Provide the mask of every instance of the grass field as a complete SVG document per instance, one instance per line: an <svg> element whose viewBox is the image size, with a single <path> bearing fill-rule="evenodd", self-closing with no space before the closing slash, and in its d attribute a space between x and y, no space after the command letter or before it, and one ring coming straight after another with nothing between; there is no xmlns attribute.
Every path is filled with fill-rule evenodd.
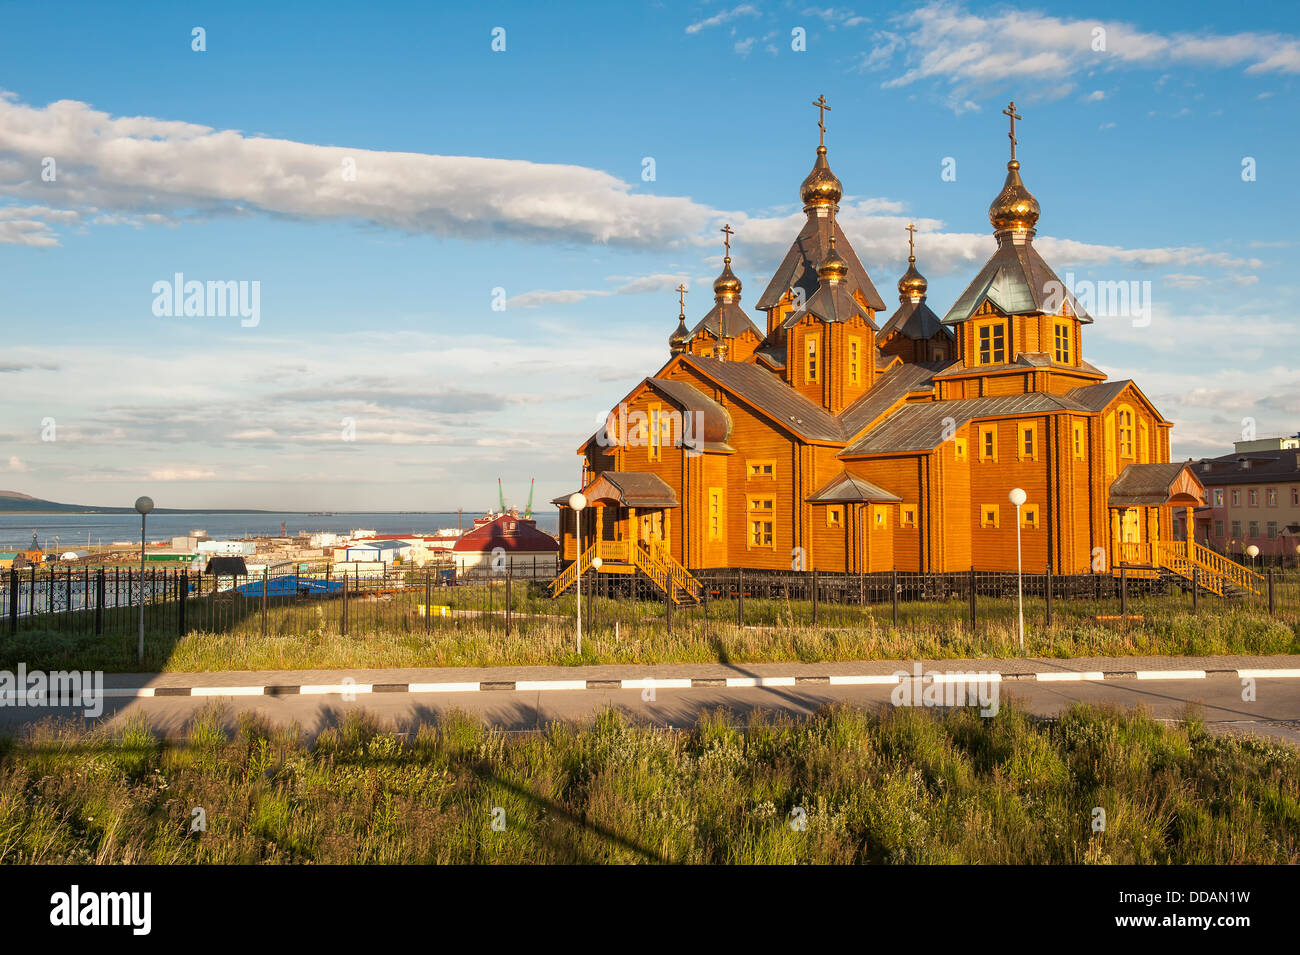
<svg viewBox="0 0 1300 955"><path fill-rule="evenodd" d="M1168 726L1142 715L1077 706L1054 722L1039 721L1005 704L995 718L982 719L971 709L932 711L832 707L803 720L761 719L739 728L718 712L690 732L635 727L610 710L585 727L555 725L544 733L506 736L461 716L400 736L355 716L306 745L296 732L270 730L251 719L226 736L211 709L196 719L185 741L162 743L141 725L127 725L112 736L46 723L22 741L0 741L0 862L5 863L1148 863L1300 863L1300 752L1283 744L1234 736L1210 736L1196 717ZM204 810L206 832L189 831L198 807ZM1105 831L1093 832L1094 809L1105 810Z"/></svg>
<svg viewBox="0 0 1300 955"><path fill-rule="evenodd" d="M396 601L353 610L346 636L318 603L270 608L264 636L259 612L217 620L214 629L200 629L183 636L149 634L143 667L137 662L135 634L27 630L0 636L0 668L101 669L109 672L519 665L567 665L613 663L728 662L740 663L958 657L1300 654L1300 623L1293 612L1269 616L1264 609L1204 598L1194 616L1186 598L1153 596L1130 601L1128 611L1143 618L1129 625L1095 620L1116 610L1107 603L1084 600L1056 601L1053 626L1046 626L1042 600L1026 601L1026 642L1023 652L1018 645L1013 603L981 599L974 632L963 621L964 606L947 601L900 604L898 626L893 626L891 606L821 605L815 627L807 603L752 599L745 602L746 627L737 627L733 602L676 613L670 632L661 607L643 602L600 600L595 621L587 618L581 656L576 650L572 600L519 602L507 635L498 594L495 613L467 611L426 623L414 614L413 603Z"/></svg>

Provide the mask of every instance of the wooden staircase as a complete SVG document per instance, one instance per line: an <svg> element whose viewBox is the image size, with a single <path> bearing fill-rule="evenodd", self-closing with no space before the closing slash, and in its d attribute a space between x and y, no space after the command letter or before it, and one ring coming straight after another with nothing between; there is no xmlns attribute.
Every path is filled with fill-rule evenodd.
<svg viewBox="0 0 1300 955"><path fill-rule="evenodd" d="M597 541L553 580L550 586L551 597L557 597L575 584L580 573L584 574L590 569L595 558L600 557L602 564L597 571L601 573L626 573L640 574L677 605L696 605L703 601L702 585L672 556L667 547L657 540L632 542L622 541Z"/></svg>
<svg viewBox="0 0 1300 955"><path fill-rule="evenodd" d="M1113 569L1112 574L1118 577L1121 566L1129 577L1152 578L1162 577L1175 580L1185 588L1190 587L1195 575L1198 586L1220 597L1239 597L1262 594L1264 579L1250 569L1192 541L1153 541L1140 543L1122 543L1119 547L1119 560Z"/></svg>

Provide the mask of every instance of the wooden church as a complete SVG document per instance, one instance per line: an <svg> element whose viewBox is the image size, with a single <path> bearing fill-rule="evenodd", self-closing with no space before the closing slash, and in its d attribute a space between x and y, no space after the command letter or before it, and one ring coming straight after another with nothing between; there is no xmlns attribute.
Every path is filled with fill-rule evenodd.
<svg viewBox="0 0 1300 955"><path fill-rule="evenodd" d="M1021 180L1013 102L1009 108L1011 155L1004 184L988 209L997 249L942 318L927 303L927 282L918 269L910 225L908 267L898 283L899 303L892 315L835 218L843 188L827 162L824 98L820 97L820 139L813 168L800 187L806 220L754 307L766 317L755 322L742 306L742 283L730 264L731 228L723 227L725 254L711 309L691 328L685 318L684 290L667 363L632 389L581 448L583 509L575 514L568 494L558 499L564 572L552 584L557 594L593 566L606 573L643 573L679 601L698 594L692 568L813 569L830 572L1016 570L1018 517L1024 568L1033 572L1112 573L1125 564L1136 574L1189 576L1196 565L1203 585L1221 593L1254 588L1250 572L1190 542L1173 540L1172 510L1204 504L1204 490L1188 466L1169 462L1171 424L1131 380L1113 381L1083 358L1083 330L1091 321L1033 245L1040 205ZM1028 497L1018 510L1008 497L1015 487Z"/></svg>

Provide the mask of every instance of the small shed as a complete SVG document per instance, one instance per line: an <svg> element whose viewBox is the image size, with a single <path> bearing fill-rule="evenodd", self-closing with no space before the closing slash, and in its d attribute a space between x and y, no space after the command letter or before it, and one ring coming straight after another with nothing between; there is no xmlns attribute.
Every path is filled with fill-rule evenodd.
<svg viewBox="0 0 1300 955"><path fill-rule="evenodd" d="M203 573L217 577L245 577L249 575L246 563L243 557L218 556L210 558Z"/></svg>

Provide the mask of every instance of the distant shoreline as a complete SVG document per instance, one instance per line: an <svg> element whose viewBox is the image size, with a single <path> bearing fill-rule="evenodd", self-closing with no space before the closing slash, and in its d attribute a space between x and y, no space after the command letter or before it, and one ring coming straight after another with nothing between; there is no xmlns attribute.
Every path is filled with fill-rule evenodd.
<svg viewBox="0 0 1300 955"><path fill-rule="evenodd" d="M360 511L302 512L288 510L199 508L195 509L155 508L151 514L281 514L307 517L314 516L385 515L424 515L455 514L458 510L442 511L420 511L416 510L382 511ZM101 514L132 515L138 513L132 508L81 508L64 510L0 508L0 515L24 514L54 516L70 516L92 514Z"/></svg>

